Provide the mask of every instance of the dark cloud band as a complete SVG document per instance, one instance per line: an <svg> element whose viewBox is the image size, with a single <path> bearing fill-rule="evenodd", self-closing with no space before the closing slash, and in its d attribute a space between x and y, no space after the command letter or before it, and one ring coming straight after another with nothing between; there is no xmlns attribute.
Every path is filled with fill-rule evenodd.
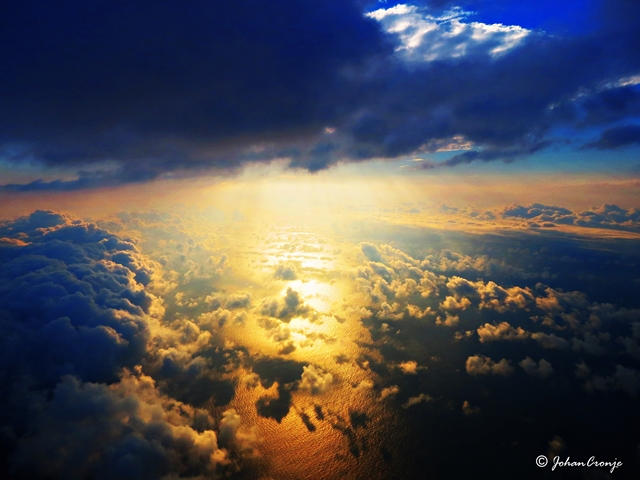
<svg viewBox="0 0 640 480"><path fill-rule="evenodd" d="M66 0L53 3L9 2L0 20L0 156L16 164L34 162L51 167L63 167L79 175L75 180L3 185L4 191L73 190L146 181L168 176L190 176L212 171L235 172L247 163L285 159L290 167L318 171L341 161L360 161L375 158L398 158L458 136L481 149L456 156L445 166L525 156L549 145L546 136L554 126L591 124L603 127L638 114L637 87L615 83L639 72L638 4L621 0L598 3L600 28L568 38L534 31L514 47L501 44L511 33L504 31L481 49L469 34L456 40L466 53L409 63L393 50L403 46L400 37L363 12L361 2L294 0L271 2L142 1L134 5ZM638 142L634 127L618 127L605 131L594 147L607 149Z"/></svg>

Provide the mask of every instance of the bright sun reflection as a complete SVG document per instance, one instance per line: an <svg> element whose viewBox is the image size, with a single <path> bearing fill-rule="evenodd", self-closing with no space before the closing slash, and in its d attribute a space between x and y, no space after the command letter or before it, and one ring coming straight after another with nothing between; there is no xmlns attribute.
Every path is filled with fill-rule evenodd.
<svg viewBox="0 0 640 480"><path fill-rule="evenodd" d="M285 295L288 287L300 293L305 303L317 311L323 313L329 313L332 306L339 298L339 289L333 285L313 280L304 281L300 280L295 280L288 283L282 290L281 295Z"/></svg>

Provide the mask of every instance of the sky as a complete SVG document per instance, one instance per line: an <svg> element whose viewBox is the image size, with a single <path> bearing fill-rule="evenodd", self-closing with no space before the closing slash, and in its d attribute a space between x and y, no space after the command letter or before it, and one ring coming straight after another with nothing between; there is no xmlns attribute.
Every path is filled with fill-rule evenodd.
<svg viewBox="0 0 640 480"><path fill-rule="evenodd" d="M0 16L0 474L9 479L414 479L520 478L629 479L640 475L637 401L640 393L640 96L640 4L634 0L373 2L364 0L188 1L24 1L4 4Z"/></svg>

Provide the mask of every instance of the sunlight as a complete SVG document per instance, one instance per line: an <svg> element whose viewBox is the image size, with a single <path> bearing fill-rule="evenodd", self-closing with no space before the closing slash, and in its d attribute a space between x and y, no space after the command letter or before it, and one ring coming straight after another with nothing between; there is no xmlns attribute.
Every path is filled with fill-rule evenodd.
<svg viewBox="0 0 640 480"><path fill-rule="evenodd" d="M303 281L297 280L288 283L281 293L283 296L286 292L287 288L291 288L300 293L306 303L319 312L328 313L331 308L340 298L340 292L338 288L332 285L314 280Z"/></svg>

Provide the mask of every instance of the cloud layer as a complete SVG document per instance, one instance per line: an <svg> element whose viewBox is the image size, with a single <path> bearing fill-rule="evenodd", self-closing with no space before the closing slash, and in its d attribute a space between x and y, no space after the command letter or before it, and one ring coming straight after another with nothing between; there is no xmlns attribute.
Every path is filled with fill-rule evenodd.
<svg viewBox="0 0 640 480"><path fill-rule="evenodd" d="M29 216L0 224L0 332L0 356L3 366L0 376L2 468L16 478L165 478L212 478L237 468L231 451L252 453L256 438L238 424L242 419L234 417L234 428L224 426L224 448L219 445L211 413L168 395L167 390L181 395L180 378L187 376L191 382L207 383L201 375L204 358L194 354L211 343L212 336L187 320L168 327L161 322L166 309L161 299L149 291L163 288L159 265L142 255L132 240L118 237L92 224L50 211L37 211ZM208 380L209 395L223 393L220 385ZM230 307L246 302L245 296L230 297ZM143 372L142 363L160 382ZM172 386L165 381L172 376Z"/></svg>
<svg viewBox="0 0 640 480"><path fill-rule="evenodd" d="M555 127L594 128L602 137L583 144L603 150L637 144L638 87L638 5L622 0L595 2L591 7L600 20L598 28L570 36L530 30L518 26L477 22L462 8L444 8L439 1L427 7L400 5L367 13L359 1L279 1L274 4L254 1L240 5L168 0L124 6L101 1L88 6L73 0L54 3L17 2L8 7L0 35L0 64L4 70L0 119L0 154L14 165L34 163L65 170L64 179L3 186L4 191L72 190L212 172L236 172L245 164L280 159L291 167L317 171L338 162L397 157L436 150L454 142L474 149L451 158L441 166L453 166L476 161L513 160L536 152L560 140L552 134Z"/></svg>

